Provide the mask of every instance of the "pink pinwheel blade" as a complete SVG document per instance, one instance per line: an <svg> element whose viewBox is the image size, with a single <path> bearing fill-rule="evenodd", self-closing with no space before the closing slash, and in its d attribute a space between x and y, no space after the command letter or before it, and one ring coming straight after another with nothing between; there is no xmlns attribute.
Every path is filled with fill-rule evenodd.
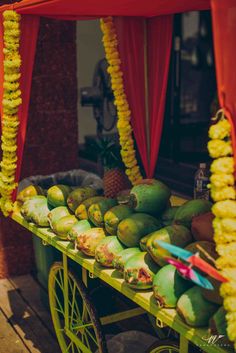
<svg viewBox="0 0 236 353"><path fill-rule="evenodd" d="M221 275L215 268L198 256L196 255L192 255L194 256L189 257L187 261L210 276L221 282L227 282L228 280L228 279Z"/></svg>

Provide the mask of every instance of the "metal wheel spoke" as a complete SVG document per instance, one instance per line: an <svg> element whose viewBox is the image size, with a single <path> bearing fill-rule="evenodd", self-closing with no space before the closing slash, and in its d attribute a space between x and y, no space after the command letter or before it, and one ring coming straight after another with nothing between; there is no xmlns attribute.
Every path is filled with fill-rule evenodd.
<svg viewBox="0 0 236 353"><path fill-rule="evenodd" d="M73 341L71 341L67 347L66 350L66 352L69 352L69 348L73 345Z"/></svg>
<svg viewBox="0 0 236 353"><path fill-rule="evenodd" d="M64 316L64 311L58 297L57 296L55 289L53 289L54 295L60 309Z"/></svg>
<svg viewBox="0 0 236 353"><path fill-rule="evenodd" d="M76 288L76 284L74 283L72 295L72 299L71 314L71 322L70 320L69 325L72 323L73 312L74 310L75 294Z"/></svg>
<svg viewBox="0 0 236 353"><path fill-rule="evenodd" d="M63 283L60 283L57 277L55 277L55 279L55 280L58 285L62 291L63 293L64 289Z"/></svg>
<svg viewBox="0 0 236 353"><path fill-rule="evenodd" d="M98 344L96 340L96 336L95 335L95 339L92 334L89 330L89 329L86 328L84 329L85 331L97 346L98 346Z"/></svg>
<svg viewBox="0 0 236 353"><path fill-rule="evenodd" d="M89 341L86 334L84 335L82 335L82 341L91 351L91 348L89 342Z"/></svg>
<svg viewBox="0 0 236 353"><path fill-rule="evenodd" d="M59 309L55 307L54 308L55 310L60 313L64 316L64 312L63 312Z"/></svg>

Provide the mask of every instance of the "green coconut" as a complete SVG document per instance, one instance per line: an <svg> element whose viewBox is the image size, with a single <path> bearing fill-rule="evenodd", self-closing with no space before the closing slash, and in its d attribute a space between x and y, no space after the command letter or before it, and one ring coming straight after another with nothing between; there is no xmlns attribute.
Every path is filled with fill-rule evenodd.
<svg viewBox="0 0 236 353"><path fill-rule="evenodd" d="M48 205L47 198L44 196L40 195L36 195L26 200L23 204L21 208L21 213L24 218L29 222L32 222L39 226L43 227L47 227L49 226L48 215L50 211L50 206Z"/></svg>
<svg viewBox="0 0 236 353"><path fill-rule="evenodd" d="M193 217L209 212L210 212L212 205L212 203L206 200L200 199L195 199L197 200L192 200L188 201L179 207L175 215L174 219L174 223L183 225L189 228L191 228L191 224Z"/></svg>
<svg viewBox="0 0 236 353"><path fill-rule="evenodd" d="M98 245L96 248L95 253L95 257L96 261L100 263L103 266L108 267L112 267L113 259L114 261L115 256L123 250L124 250L124 247L120 242L116 236L108 236L102 240Z"/></svg>
<svg viewBox="0 0 236 353"><path fill-rule="evenodd" d="M123 220L119 223L117 231L117 235L119 239L125 246L130 247L135 247L139 246L140 239L146 235L156 230L161 228L162 226L161 222L157 219L150 215L142 213L134 213L127 218Z"/></svg>
<svg viewBox="0 0 236 353"><path fill-rule="evenodd" d="M213 286L213 288L215 289L211 290L205 288L201 288L203 297L207 300L216 304L221 305L223 304L223 299L220 295L220 290L221 282L217 281L217 280L209 276L205 277L210 281Z"/></svg>
<svg viewBox="0 0 236 353"><path fill-rule="evenodd" d="M76 248L85 254L89 256L95 256L95 250L98 245L101 241L102 239L106 237L105 233L103 228L90 228L79 234L78 235L75 240L76 244ZM83 220L79 222L84 222Z"/></svg>
<svg viewBox="0 0 236 353"><path fill-rule="evenodd" d="M190 326L194 327L198 327L207 326L210 319L214 313L218 310L219 306L206 300L202 295L200 287L194 286L188 290L183 294L182 294L177 303L177 312L186 323Z"/></svg>
<svg viewBox="0 0 236 353"><path fill-rule="evenodd" d="M124 219L130 216L133 212L133 210L129 207L126 205L117 205L113 207L105 213L104 218L105 227L106 231L110 234L116 234L117 232L118 224Z"/></svg>
<svg viewBox="0 0 236 353"><path fill-rule="evenodd" d="M214 314L211 318L209 322L209 326L211 331L211 333L221 335L223 335L227 337L227 324L226 315L226 311L222 305Z"/></svg>
<svg viewBox="0 0 236 353"><path fill-rule="evenodd" d="M20 191L17 196L17 201L18 201L22 204L28 199L34 196L39 195L43 195L44 197L45 193L44 191L40 186L34 185L29 185L29 186Z"/></svg>
<svg viewBox="0 0 236 353"><path fill-rule="evenodd" d="M117 269L118 271L123 272L125 263L133 256L136 254L141 252L141 250L139 248L135 247L134 248L130 248L122 250L121 252L116 255L113 261L113 267Z"/></svg>
<svg viewBox="0 0 236 353"><path fill-rule="evenodd" d="M91 223L87 220L81 220L79 221L73 225L73 226L70 230L67 235L68 240L75 241L78 236L83 233L92 228Z"/></svg>
<svg viewBox="0 0 236 353"><path fill-rule="evenodd" d="M109 198L105 198L105 199L95 203L90 206L88 210L89 219L95 226L100 227L104 226L104 217L106 212L113 207L117 205L117 201L115 199Z"/></svg>
<svg viewBox="0 0 236 353"><path fill-rule="evenodd" d="M104 200L106 198L103 196L93 196L95 197L91 197L85 200L76 208L75 213L76 217L82 220L88 220L89 216L88 214L88 210L91 205L100 201Z"/></svg>
<svg viewBox="0 0 236 353"><path fill-rule="evenodd" d="M215 260L219 257L216 251L216 247L214 243L207 241L198 241L191 243L186 246L185 249L195 254L198 253L201 258L205 261L212 265L214 265Z"/></svg>
<svg viewBox="0 0 236 353"><path fill-rule="evenodd" d="M169 264L161 268L155 276L153 282L153 289L154 295L160 307L164 307L175 308L178 300L183 293L193 286L192 282L185 279L179 275L177 269L173 266Z"/></svg>
<svg viewBox="0 0 236 353"><path fill-rule="evenodd" d="M55 226L58 221L63 217L71 214L70 210L65 206L60 206L51 210L48 215L48 219L50 224L50 226L53 230Z"/></svg>
<svg viewBox="0 0 236 353"><path fill-rule="evenodd" d="M147 213L156 216L160 214L166 207L168 202L171 195L170 189L163 183L157 180L153 179L145 179L140 183L132 188L130 192L130 203L131 207L135 209L136 212Z"/></svg>
<svg viewBox="0 0 236 353"><path fill-rule="evenodd" d="M132 288L137 289L142 289L140 290L152 288L153 281L154 275L158 272L159 268L156 263L155 263L147 252L140 252L131 257L125 264L124 269L124 278L127 284Z"/></svg>
<svg viewBox="0 0 236 353"><path fill-rule="evenodd" d="M146 245L148 252L154 260L158 265L162 266L166 265L165 257L169 257L172 255L168 251L162 248L158 243L159 240L166 242L173 245L178 246L183 248L192 241L192 236L188 228L181 225L174 225L170 226L167 226L159 230L152 233L148 239Z"/></svg>
<svg viewBox="0 0 236 353"><path fill-rule="evenodd" d="M164 226L167 226L172 224L176 213L180 206L171 206L173 207L169 207L162 213L161 218L161 220Z"/></svg>
<svg viewBox="0 0 236 353"><path fill-rule="evenodd" d="M67 235L68 233L71 229L78 221L78 219L73 215L68 215L63 217L56 222L54 227L53 230L61 240L67 240Z"/></svg>
<svg viewBox="0 0 236 353"><path fill-rule="evenodd" d="M62 184L58 184L53 186L48 189L47 194L48 203L54 207L65 206L67 205L67 198L71 191L71 187Z"/></svg>
<svg viewBox="0 0 236 353"><path fill-rule="evenodd" d="M81 187L74 189L68 196L67 200L67 204L71 211L74 213L75 211L78 207L84 200L94 196L96 195L96 190L90 187Z"/></svg>
<svg viewBox="0 0 236 353"><path fill-rule="evenodd" d="M142 251L147 251L147 242L150 237L152 234L151 232L150 234L148 234L145 236L141 238L139 245Z"/></svg>

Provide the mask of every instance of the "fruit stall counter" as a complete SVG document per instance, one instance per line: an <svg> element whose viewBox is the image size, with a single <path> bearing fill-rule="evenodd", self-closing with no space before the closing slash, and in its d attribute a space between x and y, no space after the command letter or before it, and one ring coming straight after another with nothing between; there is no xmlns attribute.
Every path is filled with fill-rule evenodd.
<svg viewBox="0 0 236 353"><path fill-rule="evenodd" d="M230 351L229 347L225 348L220 346L220 344L215 344L210 341L206 341L210 335L206 328L199 328L201 329L192 328L185 324L178 315L175 309L160 309L156 303L151 290L147 291L136 291L132 289L126 284L118 271L113 269L106 269L98 264L95 260L87 257L77 250L74 249L74 245L70 242L60 240L49 228L40 228L32 223L29 223L16 211L11 218L37 236L40 237L45 244L51 245L59 250L63 255L63 260L68 257L73 260L81 266L83 279L86 283L88 273L91 277L97 277L130 299L142 309L156 317L157 325L161 327L166 325L170 327L180 334L180 353L186 353L189 351L188 344L189 340L205 352L214 353L224 353ZM172 196L172 203L180 205L185 201L178 197ZM139 308L130 310L136 310L138 315L143 312Z"/></svg>

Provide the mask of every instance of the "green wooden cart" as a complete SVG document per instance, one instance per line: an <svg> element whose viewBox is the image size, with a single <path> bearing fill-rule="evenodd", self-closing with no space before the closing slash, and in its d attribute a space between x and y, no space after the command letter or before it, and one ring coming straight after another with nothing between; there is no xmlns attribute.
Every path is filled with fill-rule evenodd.
<svg viewBox="0 0 236 353"><path fill-rule="evenodd" d="M103 333L102 326L108 324L147 313L149 313L156 318L157 327L162 328L168 326L178 333L180 338L178 345L171 341L160 341L153 349L149 349L149 353L192 353L193 347L189 348L189 341L201 348L203 352L216 353L223 353L231 351L230 347L221 346L217 336L210 336L206 328L195 329L190 327L183 322L174 309L164 309L158 307L153 297L152 291L135 291L128 287L121 276L113 269L104 269L93 259L88 258L73 248L73 244L67 241L62 241L49 229L43 228L39 228L33 224L26 222L21 215L15 212L12 216L13 219L41 239L44 243L52 246L59 250L62 254L62 262L55 263L51 268L49 275L49 300L52 318L55 330L61 349L63 353L69 352L74 353L78 352L89 353L94 352L97 350L101 353L107 352L106 342ZM88 281L88 277L93 278L97 277L133 301L137 306L136 308L99 318L86 289ZM68 268L68 259L71 259L80 265L82 270L82 280L78 280L74 274ZM181 199L175 198L174 203L180 203Z"/></svg>

